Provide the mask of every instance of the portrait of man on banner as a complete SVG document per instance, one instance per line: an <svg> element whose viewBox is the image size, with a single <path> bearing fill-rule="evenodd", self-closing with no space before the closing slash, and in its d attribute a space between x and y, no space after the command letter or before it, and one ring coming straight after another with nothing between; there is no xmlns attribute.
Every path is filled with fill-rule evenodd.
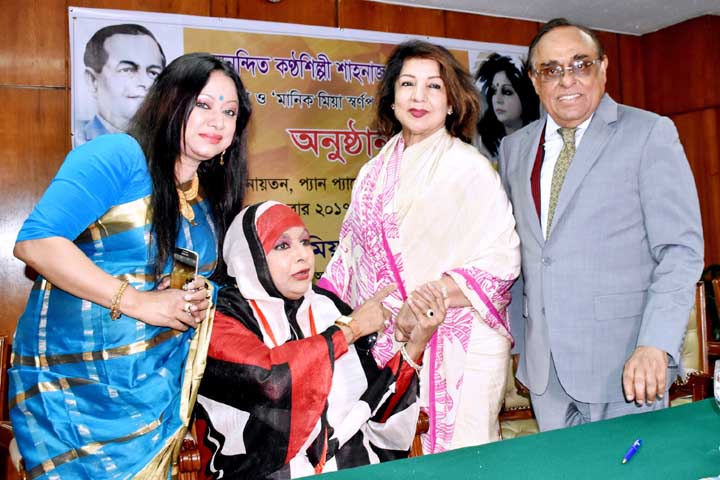
<svg viewBox="0 0 720 480"><path fill-rule="evenodd" d="M83 55L84 70L83 75L88 111L94 111L93 115L87 118L80 118L76 120L74 141L75 147L105 133L125 132L129 122L155 79L166 65L167 61L162 45L148 28L138 24L127 23L110 25L98 29L87 42Z"/></svg>

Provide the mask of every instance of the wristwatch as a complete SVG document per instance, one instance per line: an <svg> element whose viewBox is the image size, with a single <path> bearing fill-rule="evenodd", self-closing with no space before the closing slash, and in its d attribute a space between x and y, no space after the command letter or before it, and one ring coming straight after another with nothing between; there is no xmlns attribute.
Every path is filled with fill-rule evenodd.
<svg viewBox="0 0 720 480"><path fill-rule="evenodd" d="M359 328L357 324L351 316L342 315L334 322L336 326L342 327L343 326L350 328L353 335L353 341L359 337L360 333Z"/></svg>

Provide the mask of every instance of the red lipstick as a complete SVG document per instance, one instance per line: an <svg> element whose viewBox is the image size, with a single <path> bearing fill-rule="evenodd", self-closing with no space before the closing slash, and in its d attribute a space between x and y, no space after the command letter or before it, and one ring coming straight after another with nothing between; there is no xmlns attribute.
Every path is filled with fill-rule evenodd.
<svg viewBox="0 0 720 480"><path fill-rule="evenodd" d="M308 279L310 274L310 270L309 269L305 269L305 270L300 271L293 274L291 275L297 280L303 281Z"/></svg>
<svg viewBox="0 0 720 480"><path fill-rule="evenodd" d="M199 136L205 139L211 143L214 144L218 144L222 140L222 136L221 135L213 134L200 134Z"/></svg>

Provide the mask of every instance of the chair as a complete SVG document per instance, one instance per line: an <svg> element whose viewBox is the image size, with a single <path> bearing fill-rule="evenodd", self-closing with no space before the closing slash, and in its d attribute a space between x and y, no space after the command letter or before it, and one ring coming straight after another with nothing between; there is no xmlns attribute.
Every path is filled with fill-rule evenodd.
<svg viewBox="0 0 720 480"><path fill-rule="evenodd" d="M427 413L422 410L419 415L418 420L416 426L416 431L414 439L410 450L409 457L415 457L423 455L421 438L421 435L427 433L429 430L429 417Z"/></svg>
<svg viewBox="0 0 720 480"><path fill-rule="evenodd" d="M670 391L670 401L672 406L692 401L697 401L707 398L710 394L712 378L709 361L709 322L706 307L705 283L701 281L696 283L696 301L690 313L681 355L682 369L681 373L671 386ZM716 280L712 280L714 288Z"/></svg>
<svg viewBox="0 0 720 480"><path fill-rule="evenodd" d="M0 473L4 474L4 478L8 480L25 480L26 478L22 464L14 464L15 459L19 459L19 455L14 439L12 428L9 422L3 420L0 424Z"/></svg>
<svg viewBox="0 0 720 480"><path fill-rule="evenodd" d="M529 390L517 380L516 376L519 360L519 354L511 355L506 386L504 402L499 415L499 421L502 439L514 438L528 435L539 432L539 429L534 414L531 403Z"/></svg>
<svg viewBox="0 0 720 480"><path fill-rule="evenodd" d="M179 472L179 480L197 480L201 467L201 462L199 450L196 439L197 437L193 422L183 442L177 463Z"/></svg>
<svg viewBox="0 0 720 480"><path fill-rule="evenodd" d="M11 346L7 336L0 336L0 443L0 473L3 473L5 478L9 480L25 480L25 474L14 438L12 427L8 420L7 403L7 372L10 361L10 354Z"/></svg>
<svg viewBox="0 0 720 480"><path fill-rule="evenodd" d="M713 357L720 357L720 342L713 339L711 339L712 333L712 326L709 317L706 322L707 328L706 336L708 343L708 356ZM713 279L712 283L715 300L716 309L720 318L720 279Z"/></svg>
<svg viewBox="0 0 720 480"><path fill-rule="evenodd" d="M8 394L6 376L10 362L11 346L7 336L0 336L0 420L5 420L9 418L8 414L7 395Z"/></svg>
<svg viewBox="0 0 720 480"><path fill-rule="evenodd" d="M2 415L0 422L0 477L9 480L26 480L23 462L15 441L12 426L7 419L9 418L7 410L7 372L10 361L11 346L7 336L0 336L0 411ZM177 464L179 475L179 480L196 480L201 467L199 450L193 436L188 434L182 445Z"/></svg>

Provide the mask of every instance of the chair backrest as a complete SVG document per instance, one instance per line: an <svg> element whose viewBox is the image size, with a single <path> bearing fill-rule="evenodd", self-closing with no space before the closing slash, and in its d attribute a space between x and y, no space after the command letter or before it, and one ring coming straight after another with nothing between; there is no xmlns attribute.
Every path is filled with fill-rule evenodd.
<svg viewBox="0 0 720 480"><path fill-rule="evenodd" d="M708 325L706 303L705 285L702 281L696 283L696 294L695 303L692 308L689 316L688 323L683 346L681 353L681 359L686 378L689 373L701 373L709 375L710 371L708 355L708 335L707 331Z"/></svg>
<svg viewBox="0 0 720 480"><path fill-rule="evenodd" d="M414 438L413 443L410 450L409 457L415 457L423 455L422 446L421 435L426 434L429 430L429 417L427 413L421 410L416 426L416 432Z"/></svg>
<svg viewBox="0 0 720 480"><path fill-rule="evenodd" d="M7 403L8 381L7 372L10 362L10 354L11 346L8 336L0 336L0 445L0 476L9 480L23 480L26 478L24 472L19 472L14 464L15 456L19 459L19 454L13 440L13 430L8 420Z"/></svg>
<svg viewBox="0 0 720 480"><path fill-rule="evenodd" d="M712 376L710 372L708 353L708 336L707 331L708 325L706 303L705 286L704 282L697 282L696 287L696 301L690 313L681 356L682 370L670 387L670 402L671 406L679 405L691 401L698 401L711 396L711 390Z"/></svg>
<svg viewBox="0 0 720 480"><path fill-rule="evenodd" d="M8 381L7 372L10 362L10 354L11 346L9 342L9 338L6 336L0 336L0 420L8 420L9 418L7 408Z"/></svg>
<svg viewBox="0 0 720 480"><path fill-rule="evenodd" d="M706 322L707 327L706 337L708 340L708 355L711 357L720 357L720 341L714 339L711 322L709 316ZM720 318L720 279L713 279L712 282L715 300L716 309Z"/></svg>
<svg viewBox="0 0 720 480"><path fill-rule="evenodd" d="M529 390L516 379L516 375L519 362L519 354L512 354L509 361L504 401L498 417L501 438L506 439L519 437L537 433L539 430L532 408Z"/></svg>

